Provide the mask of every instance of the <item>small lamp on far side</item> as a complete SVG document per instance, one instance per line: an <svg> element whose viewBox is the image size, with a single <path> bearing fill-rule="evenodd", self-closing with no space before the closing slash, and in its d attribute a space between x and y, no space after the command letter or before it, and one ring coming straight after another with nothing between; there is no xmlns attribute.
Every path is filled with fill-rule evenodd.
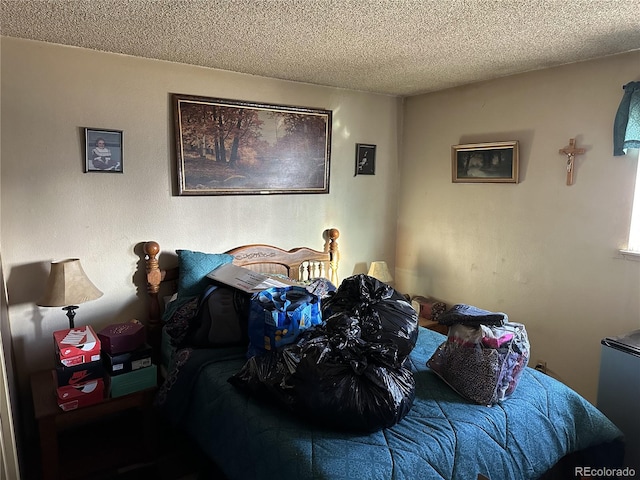
<svg viewBox="0 0 640 480"><path fill-rule="evenodd" d="M37 303L37 305L47 307L65 307L62 309L67 311L67 315L69 319L69 328L74 329L74 318L79 304L100 298L103 294L88 278L81 265L79 259L68 259L60 261L52 262L50 275L47 281L44 295Z"/></svg>
<svg viewBox="0 0 640 480"><path fill-rule="evenodd" d="M388 284L393 283L393 278L390 273L389 269L385 261L375 261L371 263L368 273L368 275L375 278L381 282Z"/></svg>

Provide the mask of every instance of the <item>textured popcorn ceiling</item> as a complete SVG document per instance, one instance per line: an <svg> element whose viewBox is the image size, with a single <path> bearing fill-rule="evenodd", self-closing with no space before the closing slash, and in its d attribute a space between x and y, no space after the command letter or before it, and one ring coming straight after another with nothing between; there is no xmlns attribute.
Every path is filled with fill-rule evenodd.
<svg viewBox="0 0 640 480"><path fill-rule="evenodd" d="M417 94L527 71L640 49L640 0L227 0L1 0L1 35L23 38L290 80L401 96Z"/></svg>

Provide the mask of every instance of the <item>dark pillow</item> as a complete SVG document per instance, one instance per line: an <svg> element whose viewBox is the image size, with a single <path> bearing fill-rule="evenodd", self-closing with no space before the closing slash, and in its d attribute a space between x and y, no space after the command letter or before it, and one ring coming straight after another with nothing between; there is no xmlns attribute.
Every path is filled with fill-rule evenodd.
<svg viewBox="0 0 640 480"><path fill-rule="evenodd" d="M508 322L508 317L505 313L499 312L491 312L474 306L463 304L456 304L437 319L440 324L450 326L456 324L472 326L486 325L501 326Z"/></svg>
<svg viewBox="0 0 640 480"><path fill-rule="evenodd" d="M200 304L200 308L191 323L190 331L187 335L183 345L187 346L201 348L232 346L246 346L248 342L247 326L248 316L248 310L250 295L229 287L217 286L212 286L206 292Z"/></svg>
<svg viewBox="0 0 640 480"><path fill-rule="evenodd" d="M184 303L178 308L176 308L174 312L165 322L165 331L170 338L171 336L171 344L175 346L182 344L191 327L192 322L198 311L198 297L193 297L192 299Z"/></svg>

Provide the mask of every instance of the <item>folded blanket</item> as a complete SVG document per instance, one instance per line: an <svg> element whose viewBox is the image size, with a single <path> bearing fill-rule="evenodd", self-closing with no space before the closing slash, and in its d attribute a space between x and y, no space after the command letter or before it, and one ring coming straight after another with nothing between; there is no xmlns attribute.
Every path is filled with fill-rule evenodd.
<svg viewBox="0 0 640 480"><path fill-rule="evenodd" d="M443 314L438 319L438 323L448 326L459 324L471 326L490 325L497 326L501 326L508 322L508 317L505 313L499 312L491 312L474 306L463 304L457 304Z"/></svg>

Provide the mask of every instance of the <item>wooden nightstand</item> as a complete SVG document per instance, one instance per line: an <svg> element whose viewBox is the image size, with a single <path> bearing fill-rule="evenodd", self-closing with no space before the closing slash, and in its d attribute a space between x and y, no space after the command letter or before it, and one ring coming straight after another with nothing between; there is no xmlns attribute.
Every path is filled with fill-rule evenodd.
<svg viewBox="0 0 640 480"><path fill-rule="evenodd" d="M448 326L442 325L436 321L428 319L423 317L419 317L419 325L428 329L436 331L445 335L449 334L448 333Z"/></svg>
<svg viewBox="0 0 640 480"><path fill-rule="evenodd" d="M56 404L55 387L51 370L34 373L30 379L35 417L39 430L43 479L75 478L90 477L92 471L106 471L110 469L152 459L154 447L152 423L152 402L156 389L148 389L113 399L105 399L100 403L65 412Z"/></svg>

